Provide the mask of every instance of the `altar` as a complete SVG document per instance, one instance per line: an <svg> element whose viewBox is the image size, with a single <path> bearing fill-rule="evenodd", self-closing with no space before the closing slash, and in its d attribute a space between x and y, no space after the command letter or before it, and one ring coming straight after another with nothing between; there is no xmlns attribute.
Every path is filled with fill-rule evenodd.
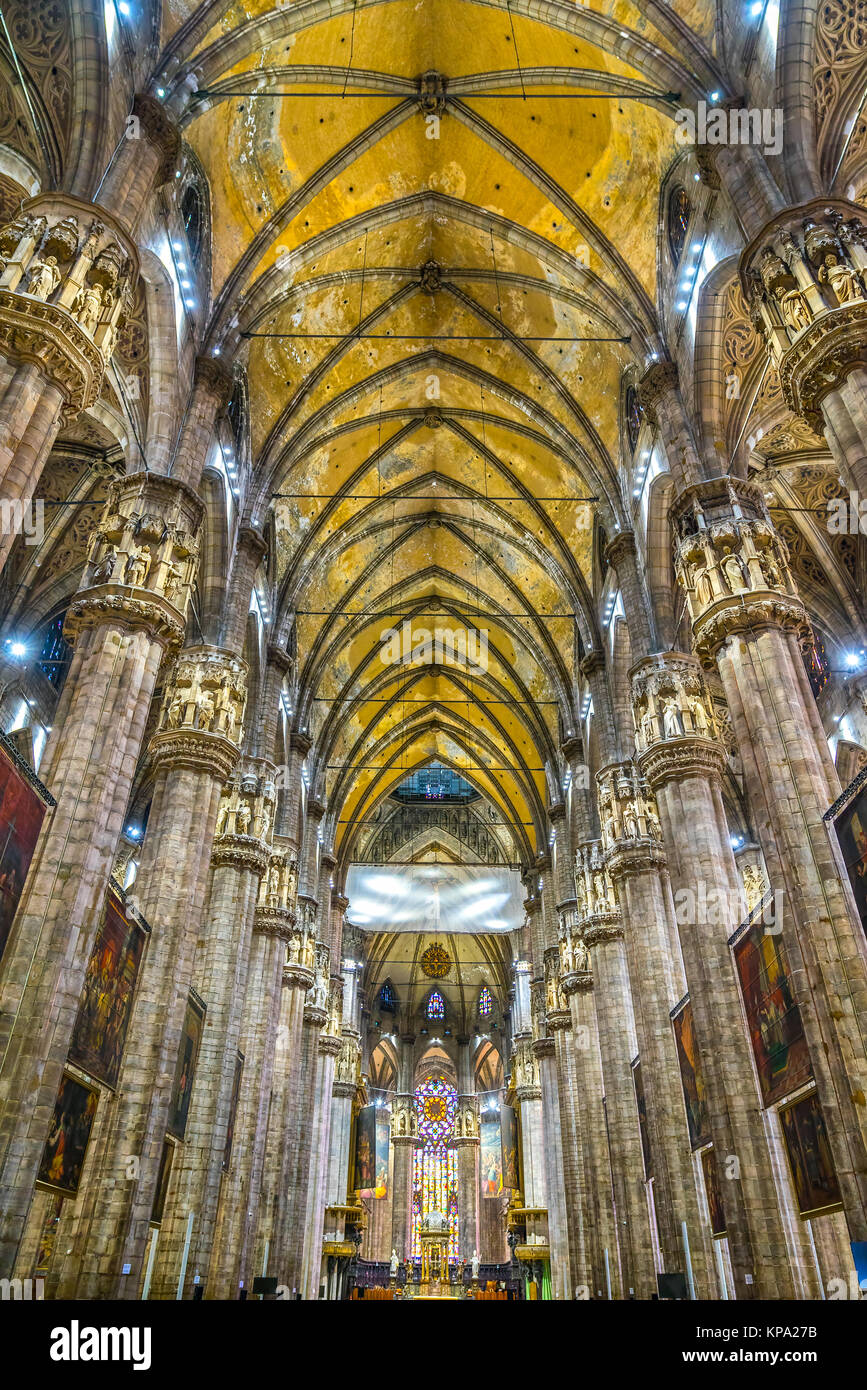
<svg viewBox="0 0 867 1390"><path fill-rule="evenodd" d="M417 1286L408 1283L405 1288L404 1297L423 1300L459 1299L473 1296L473 1290L478 1290L478 1252L473 1252L473 1280L472 1289L466 1289L462 1282L452 1282L449 1260L449 1247L450 1233L448 1220L443 1213L435 1210L428 1213L419 1230L419 1239L421 1258L420 1280Z"/></svg>

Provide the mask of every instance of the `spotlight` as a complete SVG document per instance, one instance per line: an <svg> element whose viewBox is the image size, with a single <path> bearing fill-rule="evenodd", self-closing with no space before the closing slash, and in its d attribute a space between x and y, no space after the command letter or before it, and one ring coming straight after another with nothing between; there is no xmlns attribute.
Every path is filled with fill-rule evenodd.
<svg viewBox="0 0 867 1390"><path fill-rule="evenodd" d="M13 656L19 658L25 656L27 649L25 645L17 641L13 641L10 646L10 651Z"/></svg>
<svg viewBox="0 0 867 1390"><path fill-rule="evenodd" d="M140 827L136 826L128 826L126 832L129 839L138 840L141 836L142 832Z"/></svg>
<svg viewBox="0 0 867 1390"><path fill-rule="evenodd" d="M860 663L860 658L858 654L851 652L846 654L845 659L846 666L851 669L856 668Z"/></svg>
<svg viewBox="0 0 867 1390"><path fill-rule="evenodd" d="M720 98L720 91L715 91L709 94L709 100L714 103L719 102Z"/></svg>
<svg viewBox="0 0 867 1390"><path fill-rule="evenodd" d="M159 86L156 90L157 97L161 99L165 97L165 89Z"/></svg>

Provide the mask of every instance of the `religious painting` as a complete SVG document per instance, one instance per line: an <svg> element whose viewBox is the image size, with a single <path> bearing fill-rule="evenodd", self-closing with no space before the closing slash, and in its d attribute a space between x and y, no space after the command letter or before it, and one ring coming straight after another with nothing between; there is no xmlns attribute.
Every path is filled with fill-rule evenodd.
<svg viewBox="0 0 867 1390"><path fill-rule="evenodd" d="M361 1197L370 1198L374 1196L375 1190L376 1120L376 1106L367 1104L358 1111L356 1122L355 1167L355 1180L354 1185Z"/></svg>
<svg viewBox="0 0 867 1390"><path fill-rule="evenodd" d="M375 1184L373 1194L374 1198L386 1198L388 1194L388 1176L390 1149L390 1123L388 1110L383 1107L375 1107Z"/></svg>
<svg viewBox="0 0 867 1390"><path fill-rule="evenodd" d="M131 1015L134 994L146 940L145 928L127 915L122 898L113 887L107 893L105 913L87 968L68 1059L112 1088L117 1084L125 1041Z"/></svg>
<svg viewBox="0 0 867 1390"><path fill-rule="evenodd" d="M159 1225L163 1219L166 1199L171 1175L176 1145L167 1137L164 1142L161 1156L157 1182L151 1216L151 1224Z"/></svg>
<svg viewBox="0 0 867 1390"><path fill-rule="evenodd" d="M517 1117L513 1107L505 1104L501 1106L500 1115L502 1169L502 1185L504 1189L514 1190L519 1188L518 1138Z"/></svg>
<svg viewBox="0 0 867 1390"><path fill-rule="evenodd" d="M779 936L765 931L759 923L750 928L734 947L734 956L746 1010L749 1032L765 1107L783 1098L811 1079L812 1070L799 1008L794 1000L787 963Z"/></svg>
<svg viewBox="0 0 867 1390"><path fill-rule="evenodd" d="M46 810L54 801L5 738L0 735L0 958L4 951Z"/></svg>
<svg viewBox="0 0 867 1390"><path fill-rule="evenodd" d="M703 1150L701 1154L702 1169L708 1205L712 1236L716 1239L725 1237L727 1233L726 1222L719 1171L713 1146Z"/></svg>
<svg viewBox="0 0 867 1390"><path fill-rule="evenodd" d="M194 991L190 991L184 1021L171 1095L168 1128L170 1134L179 1139L184 1138L201 1039L204 1026L205 1005Z"/></svg>
<svg viewBox="0 0 867 1390"><path fill-rule="evenodd" d="M863 788L834 820L834 824L849 879L858 909L862 926L867 932L867 788Z"/></svg>
<svg viewBox="0 0 867 1390"><path fill-rule="evenodd" d="M640 1059L636 1058L632 1064L632 1070L638 1115L645 1179L649 1180L652 1176L650 1148L646 1101L642 1076Z"/></svg>
<svg viewBox="0 0 867 1390"><path fill-rule="evenodd" d="M53 1255L64 1199L58 1191L46 1195L47 1201L42 1223L34 1273L35 1277L45 1277L48 1273L50 1262Z"/></svg>
<svg viewBox="0 0 867 1390"><path fill-rule="evenodd" d="M67 1072L63 1074L38 1175L39 1182L57 1191L73 1195L77 1192L98 1101L98 1091L84 1084Z"/></svg>
<svg viewBox="0 0 867 1390"><path fill-rule="evenodd" d="M803 1219L842 1207L841 1196L818 1095L815 1091L779 1111L799 1212Z"/></svg>
<svg viewBox="0 0 867 1390"><path fill-rule="evenodd" d="M244 1059L244 1054L238 1051L236 1055L226 1136L222 1166L223 1171L228 1171L230 1164L236 1117Z"/></svg>
<svg viewBox="0 0 867 1390"><path fill-rule="evenodd" d="M695 1150L711 1140L706 1103L706 1092L697 1051L691 1004L688 998L672 1015L673 1024L689 1129L691 1149Z"/></svg>
<svg viewBox="0 0 867 1390"><path fill-rule="evenodd" d="M492 1118L488 1115L480 1119L480 1177L481 1193L483 1198L497 1198L503 1190L503 1167L500 1120L498 1115Z"/></svg>

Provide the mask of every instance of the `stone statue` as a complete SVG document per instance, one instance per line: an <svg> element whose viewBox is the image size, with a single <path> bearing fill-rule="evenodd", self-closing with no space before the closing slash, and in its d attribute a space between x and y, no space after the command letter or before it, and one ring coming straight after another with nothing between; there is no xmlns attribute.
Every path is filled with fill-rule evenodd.
<svg viewBox="0 0 867 1390"><path fill-rule="evenodd" d="M261 816L261 821L260 836L266 839L271 823L271 807L270 802L265 801L263 805Z"/></svg>
<svg viewBox="0 0 867 1390"><path fill-rule="evenodd" d="M732 593L744 592L750 586L747 584L739 557L731 551L725 557L722 562L722 568L730 589Z"/></svg>
<svg viewBox="0 0 867 1390"><path fill-rule="evenodd" d="M399 1268L399 1259L394 1248L391 1253L390 1264L390 1276L392 1280L396 1280Z"/></svg>
<svg viewBox="0 0 867 1390"><path fill-rule="evenodd" d="M45 301L56 290L61 278L56 257L49 256L43 260L34 260L30 266L28 282L28 293L35 298Z"/></svg>
<svg viewBox="0 0 867 1390"><path fill-rule="evenodd" d="M247 834L252 816L251 809L248 802L242 801L236 812L236 833L243 835Z"/></svg>
<svg viewBox="0 0 867 1390"><path fill-rule="evenodd" d="M103 557L95 567L92 581L94 585L110 582L112 577L117 556L117 550L113 547L109 547Z"/></svg>
<svg viewBox="0 0 867 1390"><path fill-rule="evenodd" d="M215 715L215 705L213 695L208 691L201 691L197 699L198 721L198 728L203 731L210 731Z"/></svg>
<svg viewBox="0 0 867 1390"><path fill-rule="evenodd" d="M176 692L171 701L168 707L166 718L166 726L169 730L178 728L181 721L181 715L184 705L184 698L180 693Z"/></svg>
<svg viewBox="0 0 867 1390"><path fill-rule="evenodd" d="M819 268L818 277L821 282L829 284L835 294L840 305L863 300L864 296L862 287L856 274L846 265L840 262L836 254L830 253L825 256L823 266Z"/></svg>
<svg viewBox="0 0 867 1390"><path fill-rule="evenodd" d="M474 1248L471 1260L472 1281L477 1281L479 1277L480 1261L477 1250Z"/></svg>
<svg viewBox="0 0 867 1390"><path fill-rule="evenodd" d="M589 953L584 940L578 940L574 945L574 954L575 968L576 972L586 973L590 970L589 957Z"/></svg>
<svg viewBox="0 0 867 1390"><path fill-rule="evenodd" d="M630 800L626 805L624 812L624 835L628 838L637 838L639 835L639 826L634 803Z"/></svg>
<svg viewBox="0 0 867 1390"><path fill-rule="evenodd" d="M792 289L786 292L783 287L779 286L776 291L782 314L787 325L797 333L808 327L811 321L811 316L806 302L803 295L799 289Z"/></svg>
<svg viewBox="0 0 867 1390"><path fill-rule="evenodd" d="M125 570L125 582L134 587L143 587L150 571L152 561L150 549L146 544L138 549L134 548L130 553Z"/></svg>
<svg viewBox="0 0 867 1390"><path fill-rule="evenodd" d="M98 325L103 306L102 289L99 285L84 285L78 292L72 306L72 311L84 331L92 337Z"/></svg>
<svg viewBox="0 0 867 1390"><path fill-rule="evenodd" d="M680 709L677 701L674 697L670 696L664 699L662 703L663 709L663 738L671 738L680 736L682 732Z"/></svg>
<svg viewBox="0 0 867 1390"><path fill-rule="evenodd" d="M641 722L641 733L644 744L647 746L653 741L653 712L649 707L642 717Z"/></svg>
<svg viewBox="0 0 867 1390"><path fill-rule="evenodd" d="M692 716L694 730L700 734L707 734L709 727L709 723L703 702L696 696L690 698L689 705Z"/></svg>
<svg viewBox="0 0 867 1390"><path fill-rule="evenodd" d="M227 803L223 803L220 807L217 820L215 835L218 837L225 833L229 811L229 807Z"/></svg>
<svg viewBox="0 0 867 1390"><path fill-rule="evenodd" d="M172 600L182 586L183 576L180 567L170 560L167 566L164 588L165 596L168 600Z"/></svg>

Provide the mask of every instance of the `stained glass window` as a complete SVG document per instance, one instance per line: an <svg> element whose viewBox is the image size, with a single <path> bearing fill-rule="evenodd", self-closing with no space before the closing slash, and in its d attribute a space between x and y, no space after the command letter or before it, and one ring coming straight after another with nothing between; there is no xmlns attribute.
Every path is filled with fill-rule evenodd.
<svg viewBox="0 0 867 1390"><path fill-rule="evenodd" d="M493 1005L493 1000L489 989L486 985L482 987L479 997L478 1010L480 1017L488 1017L491 1013Z"/></svg>
<svg viewBox="0 0 867 1390"><path fill-rule="evenodd" d="M452 1134L457 1110L457 1095L454 1087L440 1076L428 1080L417 1088L415 1095L419 1137L423 1140L423 1146L414 1151L411 1257L418 1260L421 1255L419 1232L423 1221L428 1214L435 1211L441 1212L447 1219L449 1232L448 1255L451 1262L458 1258L458 1190L457 1157L455 1149L447 1146Z"/></svg>
<svg viewBox="0 0 867 1390"><path fill-rule="evenodd" d="M439 991L433 990L428 998L426 1012L427 1019L443 1021L445 1017L445 1003L443 997Z"/></svg>
<svg viewBox="0 0 867 1390"><path fill-rule="evenodd" d="M381 1011L394 1013L396 1003L394 991L390 981L386 981L383 985L379 993L379 1006Z"/></svg>
<svg viewBox="0 0 867 1390"><path fill-rule="evenodd" d="M680 185L671 190L668 202L668 235L669 247L674 265L677 266L681 257L687 234L691 213L690 199L685 189Z"/></svg>

